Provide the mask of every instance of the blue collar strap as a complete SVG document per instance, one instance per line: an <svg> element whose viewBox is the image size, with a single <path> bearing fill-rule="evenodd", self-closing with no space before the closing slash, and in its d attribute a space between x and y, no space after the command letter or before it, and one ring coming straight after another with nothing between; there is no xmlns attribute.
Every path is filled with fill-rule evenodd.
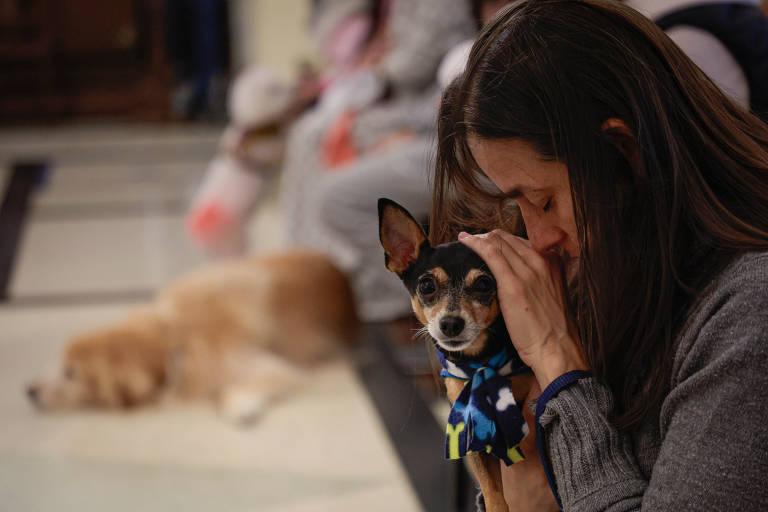
<svg viewBox="0 0 768 512"><path fill-rule="evenodd" d="M471 452L481 452L492 453L508 465L525 459L518 446L530 431L516 402L510 388L508 377L530 370L511 349L504 349L484 363L468 362L456 362L448 360L441 351L437 349L437 355L443 368L441 376L467 381L464 387L452 406L448 420L445 454L447 459L458 459Z"/></svg>

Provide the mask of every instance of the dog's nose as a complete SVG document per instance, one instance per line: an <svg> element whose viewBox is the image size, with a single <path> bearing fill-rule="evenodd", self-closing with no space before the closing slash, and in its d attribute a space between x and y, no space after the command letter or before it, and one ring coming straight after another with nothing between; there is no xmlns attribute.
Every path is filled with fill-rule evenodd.
<svg viewBox="0 0 768 512"><path fill-rule="evenodd" d="M441 330L445 335L450 337L454 337L461 333L463 329L465 324L464 319L458 316L446 316L441 319L439 324Z"/></svg>
<svg viewBox="0 0 768 512"><path fill-rule="evenodd" d="M28 397L33 403L37 404L39 401L39 391L38 387L33 385L29 385L28 387L27 385L26 393Z"/></svg>

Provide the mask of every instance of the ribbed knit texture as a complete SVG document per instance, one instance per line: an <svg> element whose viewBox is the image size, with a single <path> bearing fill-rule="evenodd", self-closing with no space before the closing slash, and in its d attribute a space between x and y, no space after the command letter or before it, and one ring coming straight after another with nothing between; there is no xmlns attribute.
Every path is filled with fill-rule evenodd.
<svg viewBox="0 0 768 512"><path fill-rule="evenodd" d="M741 510L768 510L768 253L750 253L736 260L712 282L694 308L676 343L670 390L658 412L630 432L619 432L607 419L614 400L611 391L593 378L583 379L563 390L548 402L540 418L557 487L564 509L569 511L686 510L730 511Z"/></svg>

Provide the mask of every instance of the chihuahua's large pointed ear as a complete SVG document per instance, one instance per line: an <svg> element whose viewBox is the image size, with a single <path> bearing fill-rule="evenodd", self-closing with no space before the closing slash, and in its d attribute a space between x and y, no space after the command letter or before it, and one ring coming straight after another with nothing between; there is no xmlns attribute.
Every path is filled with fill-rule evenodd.
<svg viewBox="0 0 768 512"><path fill-rule="evenodd" d="M412 263L418 259L421 245L428 240L423 230L410 214L402 207L390 199L380 198L378 202L380 240L386 255L385 262L388 269L400 276L408 267Z"/></svg>

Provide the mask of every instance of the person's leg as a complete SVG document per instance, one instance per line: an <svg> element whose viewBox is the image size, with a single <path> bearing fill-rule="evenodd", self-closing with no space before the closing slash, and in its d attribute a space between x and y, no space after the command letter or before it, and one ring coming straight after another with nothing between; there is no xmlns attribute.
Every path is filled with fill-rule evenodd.
<svg viewBox="0 0 768 512"><path fill-rule="evenodd" d="M307 112L294 122L287 135L285 157L282 173L280 192L280 202L285 244L290 247L314 247L318 246L316 195L318 184L326 175L320 163L320 149L323 138L328 128L335 117L324 111L315 109Z"/></svg>
<svg viewBox="0 0 768 512"><path fill-rule="evenodd" d="M327 177L318 193L320 220L325 225L349 246L353 247L357 255L351 266L341 264L352 279L362 319L368 321L383 321L407 314L411 308L409 295L396 275L387 270L384 263L384 253L379 241L377 200L381 197L390 198L408 209L417 220L424 221L428 215L431 203L431 188L428 178L432 145L432 139L425 137L392 149L385 153L369 156Z"/></svg>

